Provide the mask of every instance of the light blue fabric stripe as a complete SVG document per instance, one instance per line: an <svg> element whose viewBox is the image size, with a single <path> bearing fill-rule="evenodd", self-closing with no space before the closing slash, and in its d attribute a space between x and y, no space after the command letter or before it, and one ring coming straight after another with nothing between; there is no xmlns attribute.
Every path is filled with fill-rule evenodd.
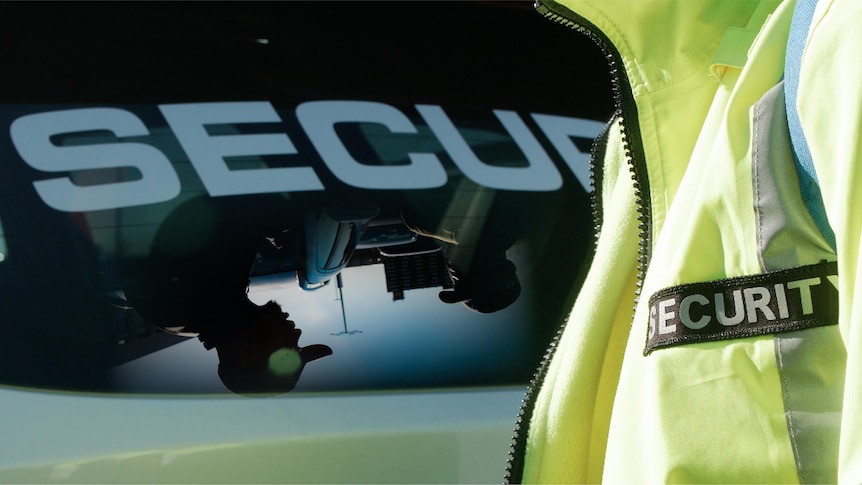
<svg viewBox="0 0 862 485"><path fill-rule="evenodd" d="M820 187L815 171L811 155L804 135L796 106L801 60L807 36L816 5L817 0L798 0L792 20L785 61L785 98L790 135L794 150L794 158L797 168L802 196L814 220L827 242L835 249L836 246L834 232L829 224L822 198Z"/></svg>

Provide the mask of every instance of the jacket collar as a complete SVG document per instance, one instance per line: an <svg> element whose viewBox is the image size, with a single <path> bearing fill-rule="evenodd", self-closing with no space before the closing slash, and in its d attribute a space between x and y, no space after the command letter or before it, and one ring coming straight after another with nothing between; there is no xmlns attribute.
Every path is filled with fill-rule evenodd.
<svg viewBox="0 0 862 485"><path fill-rule="evenodd" d="M759 0L652 0L642 1L620 0L562 0L558 3L548 0L547 7L555 13L600 34L610 45L606 46L616 53L625 73L625 81L620 88L632 94L621 98L633 100L634 107L623 107L624 124L636 123L642 150L632 150L644 160L634 160L648 176L638 183L648 183L649 205L652 235L660 231L690 159L704 119L720 85L719 79L714 76L714 59L728 31L743 30L760 27L752 25L763 11L770 11L782 0L763 0L763 9Z"/></svg>
<svg viewBox="0 0 862 485"><path fill-rule="evenodd" d="M650 93L678 83L691 76L699 76L706 72L728 28L745 29L760 4L761 0L653 0L643 1L621 0L560 0L561 5L578 14L601 31L610 41L623 59L628 78L634 89L642 88Z"/></svg>

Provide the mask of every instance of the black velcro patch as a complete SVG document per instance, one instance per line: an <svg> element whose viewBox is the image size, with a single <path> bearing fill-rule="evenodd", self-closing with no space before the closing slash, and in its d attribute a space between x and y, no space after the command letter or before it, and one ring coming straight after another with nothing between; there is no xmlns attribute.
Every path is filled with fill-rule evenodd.
<svg viewBox="0 0 862 485"><path fill-rule="evenodd" d="M702 342L723 340L778 333L838 323L837 262L823 262L816 264L756 275L679 285L658 291L649 299L650 321L644 355L663 347Z"/></svg>

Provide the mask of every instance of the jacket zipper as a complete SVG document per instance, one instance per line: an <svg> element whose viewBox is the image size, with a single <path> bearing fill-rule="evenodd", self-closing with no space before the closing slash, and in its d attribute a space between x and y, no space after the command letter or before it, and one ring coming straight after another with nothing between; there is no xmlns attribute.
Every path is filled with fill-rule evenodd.
<svg viewBox="0 0 862 485"><path fill-rule="evenodd" d="M568 9L550 0L536 0L535 7L538 13L555 22L587 36L601 49L607 61L611 76L615 113L611 121L594 143L591 152L591 175L593 187L591 199L596 243L602 223L602 215L600 191L602 166L607 135L614 123L619 123L622 131L622 145L633 182L637 204L639 237L637 286L633 308L633 312L640 297L642 285L651 254L651 214L649 206L650 197L647 171L641 136L637 119L637 110L619 52L602 32L587 20ZM522 479L528 427L534 408L537 394L568 322L564 321L554 336L528 386L515 424L505 472L504 483L520 483Z"/></svg>

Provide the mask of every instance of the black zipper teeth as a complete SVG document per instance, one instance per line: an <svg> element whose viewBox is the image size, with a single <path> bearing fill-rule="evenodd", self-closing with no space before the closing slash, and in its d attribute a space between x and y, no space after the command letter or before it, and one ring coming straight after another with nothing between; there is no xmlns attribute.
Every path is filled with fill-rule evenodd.
<svg viewBox="0 0 862 485"><path fill-rule="evenodd" d="M644 278L651 254L651 216L648 204L650 198L647 172L637 117L637 111L620 56L607 37L593 25L567 8L548 0L536 0L535 8L544 17L589 37L602 51L607 61L611 76L613 97L616 110L611 122L606 127L602 135L598 137L591 150L591 182L593 186L591 201L596 243L603 222L602 217L600 192L601 184L601 155L605 149L602 143L614 122L618 122L622 131L622 145L625 151L625 157L632 177L637 205L639 237L637 282L633 308L633 313L640 298ZM536 396L568 322L567 318L555 334L528 386L515 425L505 471L504 483L520 483L522 478L528 426L533 412Z"/></svg>

